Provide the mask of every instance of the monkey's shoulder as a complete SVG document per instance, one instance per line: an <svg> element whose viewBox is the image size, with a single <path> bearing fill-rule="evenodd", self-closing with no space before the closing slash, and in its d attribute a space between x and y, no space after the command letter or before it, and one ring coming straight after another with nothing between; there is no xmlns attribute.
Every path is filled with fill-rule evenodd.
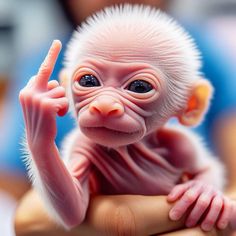
<svg viewBox="0 0 236 236"><path fill-rule="evenodd" d="M151 148L157 150L161 156L174 166L180 168L187 168L193 165L197 160L197 153L196 146L199 146L199 142L201 143L200 139L191 131L181 127L169 126L171 127L164 127L155 131L148 136L146 140L147 145ZM200 146L204 147L203 142ZM198 142L198 145L195 144Z"/></svg>

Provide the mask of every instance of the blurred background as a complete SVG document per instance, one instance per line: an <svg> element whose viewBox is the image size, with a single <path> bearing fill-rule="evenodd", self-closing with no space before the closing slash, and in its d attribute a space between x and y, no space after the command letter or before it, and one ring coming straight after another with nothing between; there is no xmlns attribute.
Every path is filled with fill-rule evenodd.
<svg viewBox="0 0 236 236"><path fill-rule="evenodd" d="M9 217L13 217L16 200L20 198L29 187L24 166L20 157L20 142L24 129L22 116L18 101L18 93L24 86L29 78L36 73L53 39L60 39L63 43L64 47L70 36L74 26L80 23L89 14L99 9L103 5L109 5L115 2L136 2L140 3L147 2L153 5L159 5L184 25L194 37L203 55L203 74L211 80L215 88L215 93L211 108L203 124L197 130L204 138L208 146L225 162L228 173L228 178L233 187L236 180L232 167L236 169L235 147L236 143L236 76L236 0L198 0L146 1L116 1L70 0L66 1L52 0L0 0L0 220L7 219L6 212L11 206L13 210L9 213ZM73 125L59 125L70 118L67 117L59 120L58 144L64 135ZM63 59L63 50L54 73L52 77L57 78Z"/></svg>

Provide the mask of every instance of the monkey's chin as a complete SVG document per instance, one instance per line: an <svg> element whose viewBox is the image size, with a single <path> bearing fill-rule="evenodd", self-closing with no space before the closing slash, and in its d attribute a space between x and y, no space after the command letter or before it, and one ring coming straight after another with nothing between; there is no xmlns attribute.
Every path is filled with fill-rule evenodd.
<svg viewBox="0 0 236 236"><path fill-rule="evenodd" d="M104 146L113 148L128 145L134 143L138 141L142 138L144 133L141 129L133 132L123 132L111 129L104 127L80 127L82 132L90 139L94 141L96 143Z"/></svg>

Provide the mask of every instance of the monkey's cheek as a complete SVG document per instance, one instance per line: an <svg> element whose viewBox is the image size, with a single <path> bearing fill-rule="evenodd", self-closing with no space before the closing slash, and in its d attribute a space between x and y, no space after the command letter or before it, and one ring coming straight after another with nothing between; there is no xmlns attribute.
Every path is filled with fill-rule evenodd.
<svg viewBox="0 0 236 236"><path fill-rule="evenodd" d="M85 135L92 140L97 143L101 145L113 148L131 144L136 142L140 140L144 135L144 131L140 129L134 132L127 133L109 129L104 127L80 127L80 128L84 135Z"/></svg>

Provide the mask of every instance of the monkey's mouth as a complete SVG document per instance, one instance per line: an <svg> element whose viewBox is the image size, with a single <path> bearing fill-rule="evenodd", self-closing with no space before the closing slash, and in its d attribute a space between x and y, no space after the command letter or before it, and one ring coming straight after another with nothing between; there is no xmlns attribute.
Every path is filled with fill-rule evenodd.
<svg viewBox="0 0 236 236"><path fill-rule="evenodd" d="M94 134L105 133L113 135L135 135L140 133L141 132L140 130L134 131L121 131L113 129L111 129L103 126L101 127L82 127L82 130L86 132L86 131L89 132L94 132Z"/></svg>
<svg viewBox="0 0 236 236"><path fill-rule="evenodd" d="M141 129L134 130L130 130L132 129L126 131L122 130L122 131L102 126L98 127L81 127L81 130L84 134L86 136L95 142L101 145L114 148L120 146L128 145L132 143L134 143L138 141L143 137L143 133Z"/></svg>

